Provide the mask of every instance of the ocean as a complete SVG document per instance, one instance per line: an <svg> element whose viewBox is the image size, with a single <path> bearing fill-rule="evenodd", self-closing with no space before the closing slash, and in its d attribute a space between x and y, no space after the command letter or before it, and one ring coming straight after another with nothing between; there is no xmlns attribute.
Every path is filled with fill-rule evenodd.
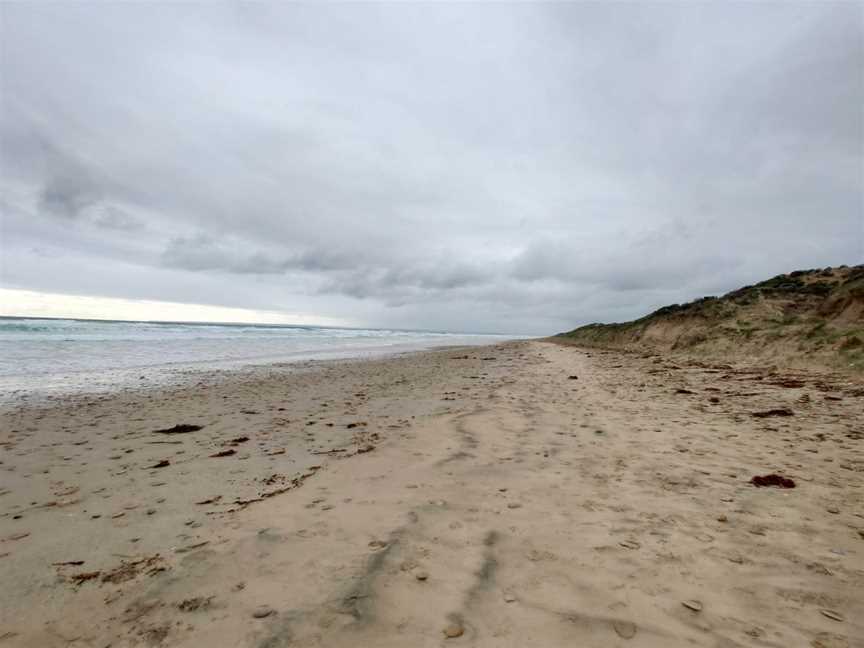
<svg viewBox="0 0 864 648"><path fill-rule="evenodd" d="M307 326L207 323L170 323L57 319L32 319L0 317L0 400L7 401L39 395L85 392L101 392L123 387L166 384L212 369L237 370L252 366L320 359L363 358L438 347L490 344L510 339L506 336L379 329L356 329Z"/></svg>

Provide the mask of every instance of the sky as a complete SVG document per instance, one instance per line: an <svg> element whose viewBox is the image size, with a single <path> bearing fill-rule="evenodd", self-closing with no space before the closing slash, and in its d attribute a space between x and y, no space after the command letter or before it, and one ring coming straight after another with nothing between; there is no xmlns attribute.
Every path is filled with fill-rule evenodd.
<svg viewBox="0 0 864 648"><path fill-rule="evenodd" d="M96 3L0 2L0 314L163 319L269 321L542 335L597 321L626 321L666 304L724 292L792 270L864 262L864 4L855 2L724 3Z"/></svg>

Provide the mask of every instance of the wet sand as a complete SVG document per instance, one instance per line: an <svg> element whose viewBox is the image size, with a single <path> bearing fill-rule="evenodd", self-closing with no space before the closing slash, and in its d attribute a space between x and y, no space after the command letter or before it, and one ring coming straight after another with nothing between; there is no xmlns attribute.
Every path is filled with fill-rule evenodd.
<svg viewBox="0 0 864 648"><path fill-rule="evenodd" d="M590 351L542 342L520 342L488 347L418 353L392 359L280 366L206 380L180 389L131 391L3 408L0 412L0 646L213 646L272 648L283 646L770 646L861 647L864 639L864 383L838 375L674 363L659 356ZM750 478L771 473L793 480L795 488L755 487Z"/></svg>

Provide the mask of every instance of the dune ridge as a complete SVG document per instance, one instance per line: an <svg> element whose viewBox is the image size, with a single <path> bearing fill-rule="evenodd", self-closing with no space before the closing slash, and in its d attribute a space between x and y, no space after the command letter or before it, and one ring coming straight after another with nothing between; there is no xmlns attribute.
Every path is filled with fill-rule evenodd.
<svg viewBox="0 0 864 648"><path fill-rule="evenodd" d="M743 287L719 297L704 297L685 304L672 304L631 322L605 324L594 323L554 336L556 341L590 347L660 351L682 356L723 360L752 360L788 366L846 370L857 373L864 371L864 265L793 271L779 275L755 285Z"/></svg>

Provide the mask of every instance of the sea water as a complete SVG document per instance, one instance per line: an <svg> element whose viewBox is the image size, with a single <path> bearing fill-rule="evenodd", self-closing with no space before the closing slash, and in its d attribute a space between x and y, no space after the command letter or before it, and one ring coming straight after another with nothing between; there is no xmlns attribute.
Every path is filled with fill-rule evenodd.
<svg viewBox="0 0 864 648"><path fill-rule="evenodd" d="M33 319L0 317L0 399L19 398L23 395L107 390L141 383L158 384L195 373L216 369L235 370L251 366L320 359L361 358L446 346L489 344L509 339L505 336L381 329L360 329L305 326L208 323L165 323L63 319Z"/></svg>

